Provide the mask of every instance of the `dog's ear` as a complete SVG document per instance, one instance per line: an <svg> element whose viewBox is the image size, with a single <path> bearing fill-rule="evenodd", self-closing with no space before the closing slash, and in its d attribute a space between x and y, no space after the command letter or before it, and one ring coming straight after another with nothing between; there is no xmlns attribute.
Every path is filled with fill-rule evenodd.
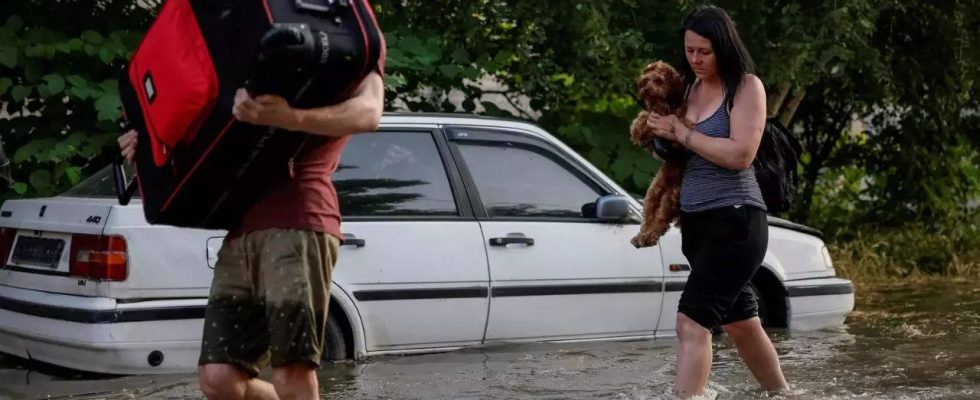
<svg viewBox="0 0 980 400"><path fill-rule="evenodd" d="M645 102L634 92L630 92L630 96L633 98L637 105L641 110L645 110L646 106Z"/></svg>
<svg viewBox="0 0 980 400"><path fill-rule="evenodd" d="M642 92L643 89L647 86L650 79L650 74L649 76L648 70L645 69L643 73L636 78L635 83L635 87L638 92Z"/></svg>
<svg viewBox="0 0 980 400"><path fill-rule="evenodd" d="M647 85L649 81L649 74L647 74L647 68L645 68L644 73L637 77L635 81L635 91L630 93L631 97L635 100L637 104L640 109L645 110L647 106L646 101L644 98Z"/></svg>

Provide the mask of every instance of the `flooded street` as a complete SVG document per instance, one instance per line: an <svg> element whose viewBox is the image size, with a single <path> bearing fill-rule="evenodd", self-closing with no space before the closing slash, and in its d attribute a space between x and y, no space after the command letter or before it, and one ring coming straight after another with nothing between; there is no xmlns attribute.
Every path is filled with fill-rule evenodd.
<svg viewBox="0 0 980 400"><path fill-rule="evenodd" d="M931 283L858 290L858 305L844 327L814 332L771 332L786 374L795 390L783 399L980 399L980 289L974 284ZM361 399L668 399L674 374L674 340L562 344L508 344L441 354L377 358L361 363L343 363L325 366L320 372L321 387L326 398ZM140 376L113 378L82 376L69 372L45 370L28 372L23 361L0 357L0 398L162 399L181 398L201 398L194 375ZM715 365L710 387L718 399L765 398L728 339L722 336L715 339Z"/></svg>

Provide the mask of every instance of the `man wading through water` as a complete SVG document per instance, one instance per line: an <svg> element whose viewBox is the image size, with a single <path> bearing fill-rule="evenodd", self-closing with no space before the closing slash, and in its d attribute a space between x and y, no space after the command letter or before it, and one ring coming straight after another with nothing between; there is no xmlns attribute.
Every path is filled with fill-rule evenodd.
<svg viewBox="0 0 980 400"><path fill-rule="evenodd" d="M295 176L268 194L247 213L241 227L229 233L219 251L207 307L198 373L201 390L210 399L319 399L316 371L320 361L325 340L331 273L336 262L341 232L337 194L330 177L337 167L340 155L351 134L376 131L382 114L384 90L382 77L385 57L383 49L376 70L363 79L349 99L337 105L311 109L294 109L282 97L265 95L252 98L242 89L236 95L233 113L239 121L330 137L324 144L309 151L295 163ZM136 146L136 132L129 131L118 139L123 157L132 162ZM267 363L273 367L272 384L255 378Z"/></svg>

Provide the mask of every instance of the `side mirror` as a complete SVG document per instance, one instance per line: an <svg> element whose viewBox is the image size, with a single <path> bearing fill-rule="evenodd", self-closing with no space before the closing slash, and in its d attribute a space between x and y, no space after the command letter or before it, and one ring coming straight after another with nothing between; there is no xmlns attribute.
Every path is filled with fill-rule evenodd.
<svg viewBox="0 0 980 400"><path fill-rule="evenodd" d="M628 197L625 196L613 194L604 196L598 199L596 203L596 217L601 220L606 221L620 221L630 217L630 209Z"/></svg>

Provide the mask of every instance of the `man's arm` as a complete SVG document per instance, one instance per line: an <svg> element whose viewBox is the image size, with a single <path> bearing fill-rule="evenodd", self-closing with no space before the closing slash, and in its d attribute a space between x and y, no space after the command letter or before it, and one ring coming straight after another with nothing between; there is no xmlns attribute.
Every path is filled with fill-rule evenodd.
<svg viewBox="0 0 980 400"><path fill-rule="evenodd" d="M384 97L383 80L379 73L373 72L363 79L350 98L340 104L310 109L294 109L282 97L270 95L260 95L252 100L243 89L236 94L233 113L239 120L258 125L264 125L325 136L339 137L357 133L371 132L377 129L383 111Z"/></svg>

